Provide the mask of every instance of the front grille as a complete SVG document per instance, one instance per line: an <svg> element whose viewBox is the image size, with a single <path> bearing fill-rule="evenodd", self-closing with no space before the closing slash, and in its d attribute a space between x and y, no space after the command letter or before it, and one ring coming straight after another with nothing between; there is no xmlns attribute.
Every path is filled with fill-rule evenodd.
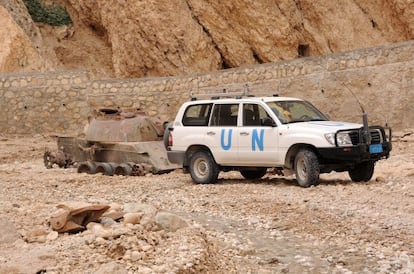
<svg viewBox="0 0 414 274"><path fill-rule="evenodd" d="M353 145L357 145L359 143L360 137L360 133L357 131L351 131L350 130L349 135L351 139L351 141Z"/></svg>
<svg viewBox="0 0 414 274"><path fill-rule="evenodd" d="M382 143L382 135L380 130L379 129L375 129L370 131L371 137L371 143L373 144L377 144Z"/></svg>
<svg viewBox="0 0 414 274"><path fill-rule="evenodd" d="M363 129L358 129L360 130L352 130L347 133L349 134L352 144L354 145L358 145L358 144L366 142L366 140L363 140ZM378 144L383 142L383 140L382 133L380 129L371 129L370 131L371 139L371 143L374 144Z"/></svg>

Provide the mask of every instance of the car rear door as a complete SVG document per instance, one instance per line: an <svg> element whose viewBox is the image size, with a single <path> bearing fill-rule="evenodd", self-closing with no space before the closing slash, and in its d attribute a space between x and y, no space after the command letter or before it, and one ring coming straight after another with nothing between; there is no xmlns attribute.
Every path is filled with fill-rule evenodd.
<svg viewBox="0 0 414 274"><path fill-rule="evenodd" d="M182 151L186 151L190 145L202 145L208 129L208 125L209 119L213 104L211 103L202 103L198 104L196 103L188 106L184 111L181 121L178 120L179 126L174 127L173 133L173 142L174 150Z"/></svg>
<svg viewBox="0 0 414 274"><path fill-rule="evenodd" d="M204 139L204 143L211 151L216 162L221 165L238 165L238 153L237 155L238 144L237 129L239 113L239 103L216 103L213 108L209 126Z"/></svg>
<svg viewBox="0 0 414 274"><path fill-rule="evenodd" d="M248 166L273 166L277 165L278 159L277 160L278 144L278 128L274 122L271 126L273 120L271 117L261 105L257 103L245 103L241 105L242 111L242 125L237 129L238 149L238 157L239 165ZM262 123L267 119L267 126Z"/></svg>

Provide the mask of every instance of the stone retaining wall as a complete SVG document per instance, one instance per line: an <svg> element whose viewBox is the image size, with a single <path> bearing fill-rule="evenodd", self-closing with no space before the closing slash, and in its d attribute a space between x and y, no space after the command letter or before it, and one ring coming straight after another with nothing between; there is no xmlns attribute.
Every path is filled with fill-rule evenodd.
<svg viewBox="0 0 414 274"><path fill-rule="evenodd" d="M361 111L357 101L359 100L369 115L370 122L383 125L386 121L395 129L414 128L414 41L407 42L349 52L317 57L303 58L289 61L218 71L209 73L172 77L119 80L115 79L91 80L85 72L64 71L60 72L20 74L0 74L0 134L55 134L75 135L82 132L83 128L94 109L105 107L118 107L139 108L164 120L171 120L182 102L188 101L190 92L195 94L216 93L225 89L230 92L240 90L247 83L250 94L261 95L271 95L276 93L282 96L293 96L307 99L335 119L356 122L361 122Z"/></svg>

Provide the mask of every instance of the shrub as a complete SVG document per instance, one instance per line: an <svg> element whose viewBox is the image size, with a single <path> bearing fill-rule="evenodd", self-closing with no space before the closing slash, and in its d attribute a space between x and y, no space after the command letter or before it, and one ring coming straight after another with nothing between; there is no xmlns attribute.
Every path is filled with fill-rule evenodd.
<svg viewBox="0 0 414 274"><path fill-rule="evenodd" d="M64 7L60 6L47 7L43 7L41 3L37 0L23 0L25 5L27 8L32 18L35 22L39 22L46 23L50 25L55 26L67 25L72 23L70 16Z"/></svg>

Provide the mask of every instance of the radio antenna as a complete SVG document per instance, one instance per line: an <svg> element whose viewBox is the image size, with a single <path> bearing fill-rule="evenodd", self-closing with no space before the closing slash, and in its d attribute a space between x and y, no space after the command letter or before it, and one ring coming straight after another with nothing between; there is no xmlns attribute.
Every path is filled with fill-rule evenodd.
<svg viewBox="0 0 414 274"><path fill-rule="evenodd" d="M362 103L361 103L359 99L356 95L348 86L344 81L340 81L340 82L351 94L358 104L362 112L362 119L363 127L362 134L363 140L365 140L367 144L371 144L371 138L369 128L367 113L366 113ZM338 79L335 74L332 74L333 78L334 77L337 81Z"/></svg>
<svg viewBox="0 0 414 274"><path fill-rule="evenodd" d="M369 130L368 119L367 115L362 104L359 100L358 98L352 90L343 82L342 81L343 86L349 91L357 102L362 112L363 131L364 132L362 132L364 140L368 143L366 144L371 144L371 138Z"/></svg>
<svg viewBox="0 0 414 274"><path fill-rule="evenodd" d="M349 91L357 102L363 114L365 114L365 110L362 103L361 103L359 99L353 91L343 82L342 81L343 86Z"/></svg>

